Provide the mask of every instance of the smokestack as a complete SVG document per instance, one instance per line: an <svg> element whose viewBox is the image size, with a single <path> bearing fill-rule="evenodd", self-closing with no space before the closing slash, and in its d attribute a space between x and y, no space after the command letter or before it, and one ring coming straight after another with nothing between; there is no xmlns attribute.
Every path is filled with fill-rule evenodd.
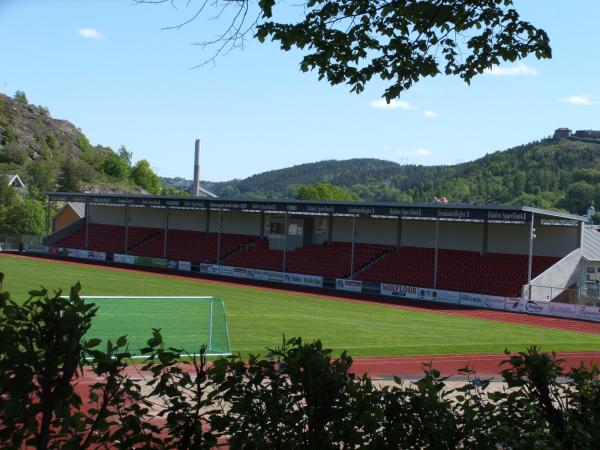
<svg viewBox="0 0 600 450"><path fill-rule="evenodd" d="M200 188L199 184L200 178L200 166L199 162L200 156L200 139L196 139L195 144L195 149L194 170L193 193L192 191L193 196L198 197L200 194Z"/></svg>

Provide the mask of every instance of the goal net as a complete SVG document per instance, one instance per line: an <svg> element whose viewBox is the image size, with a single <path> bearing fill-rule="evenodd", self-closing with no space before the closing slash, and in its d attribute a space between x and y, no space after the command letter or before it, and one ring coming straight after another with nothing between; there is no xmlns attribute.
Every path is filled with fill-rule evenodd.
<svg viewBox="0 0 600 450"><path fill-rule="evenodd" d="M105 344L109 338L114 343L119 336L127 335L129 351L133 356L143 356L139 350L147 346L147 342L152 336L152 329L160 329L165 348L181 349L183 355L197 355L202 344L207 346L206 354L210 356L230 355L231 351L227 319L223 301L219 298L206 296L200 297L101 296L81 296L86 303L94 303L99 309L85 338L100 338Z"/></svg>

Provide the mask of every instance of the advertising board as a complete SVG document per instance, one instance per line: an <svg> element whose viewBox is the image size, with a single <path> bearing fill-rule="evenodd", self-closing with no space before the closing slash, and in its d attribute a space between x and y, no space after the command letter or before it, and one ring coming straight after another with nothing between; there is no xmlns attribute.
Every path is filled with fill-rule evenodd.
<svg viewBox="0 0 600 450"><path fill-rule="evenodd" d="M600 321L600 307L594 306L587 306L579 305L576 310L576 317L579 318L589 320Z"/></svg>
<svg viewBox="0 0 600 450"><path fill-rule="evenodd" d="M105 261L106 259L106 254L105 252L101 252L86 250L77 250L76 253L77 251L76 257L80 258L96 260ZM71 256L71 254L69 251L69 256Z"/></svg>
<svg viewBox="0 0 600 450"><path fill-rule="evenodd" d="M549 314L560 317L575 317L577 312L577 305L557 303L550 303L549 308Z"/></svg>
<svg viewBox="0 0 600 450"><path fill-rule="evenodd" d="M118 254L114 254L113 257L113 261L119 263L130 264L134 264L135 262L135 257L132 255Z"/></svg>
<svg viewBox="0 0 600 450"><path fill-rule="evenodd" d="M531 300L524 300L523 310L528 313L535 314L547 315L549 312L549 302L538 302Z"/></svg>
<svg viewBox="0 0 600 450"><path fill-rule="evenodd" d="M460 293L458 292L441 290L433 289L425 289L425 299L430 300L441 303L450 304L460 304Z"/></svg>
<svg viewBox="0 0 600 450"><path fill-rule="evenodd" d="M398 297L409 298L418 298L418 289L417 287L398 284L386 283L381 283L381 293L382 295Z"/></svg>
<svg viewBox="0 0 600 450"><path fill-rule="evenodd" d="M187 261L178 261L178 270L185 271L191 271L191 262Z"/></svg>
<svg viewBox="0 0 600 450"><path fill-rule="evenodd" d="M362 282L357 280L337 279L336 280L336 289L341 290L355 292L361 292L362 290Z"/></svg>
<svg viewBox="0 0 600 450"><path fill-rule="evenodd" d="M322 277L318 276L307 275L291 273L285 273L284 280L286 283L300 285L316 287L322 287L323 283Z"/></svg>

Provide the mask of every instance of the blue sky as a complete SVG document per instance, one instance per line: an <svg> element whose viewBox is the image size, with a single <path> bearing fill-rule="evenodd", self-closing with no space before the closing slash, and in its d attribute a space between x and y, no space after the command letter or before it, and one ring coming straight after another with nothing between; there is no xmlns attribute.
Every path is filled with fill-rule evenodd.
<svg viewBox="0 0 600 450"><path fill-rule="evenodd" d="M503 64L496 73L479 76L469 86L458 79L439 76L419 83L391 107L381 107L382 84L373 82L361 96L350 93L347 86L330 87L313 73L303 74L298 69L300 53L280 51L276 45L248 42L244 49L220 57L215 65L193 70L189 69L210 57L210 53L191 43L212 37L223 24L200 19L180 30L160 30L186 19L193 11L184 7L134 5L130 0L0 0L0 91L10 95L21 88L32 103L48 106L54 117L69 120L84 131L93 143L117 148L122 144L134 153L134 159L147 158L160 175L192 177L194 138L202 138L201 179L215 181L241 178L270 169L319 160L375 157L404 163L445 164L472 160L485 154L547 136L562 125L575 129L600 129L600 59L598 55L600 4L597 0L519 0L516 4L523 17L548 31L554 52L553 60L528 59L518 64Z"/></svg>

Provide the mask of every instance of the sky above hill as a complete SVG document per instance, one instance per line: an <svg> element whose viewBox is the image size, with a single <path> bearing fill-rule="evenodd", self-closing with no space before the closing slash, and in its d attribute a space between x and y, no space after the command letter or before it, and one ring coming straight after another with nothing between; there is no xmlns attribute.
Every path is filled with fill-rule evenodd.
<svg viewBox="0 0 600 450"><path fill-rule="evenodd" d="M160 175L192 178L194 139L202 138L201 178L212 181L241 178L267 170L318 160L371 157L416 164L450 164L471 160L488 153L551 135L555 128L565 126L574 129L600 129L600 59L598 55L600 4L597 0L518 0L516 4L523 18L546 30L551 38L554 59L539 61L533 58L514 64L505 64L473 80L470 87L459 79L440 76L423 81L390 105L379 99L385 86L375 81L360 95L351 94L345 85L332 87L312 73L299 72L300 52L282 52L276 45L248 41L243 49L234 51L201 68L191 69L211 57L212 51L191 44L213 38L227 23L201 18L178 30L162 30L167 26L179 24L191 16L199 2L194 0L187 9L183 0L176 9L169 5L136 5L127 0L0 0L0 92L12 95L17 90L25 90L31 103L48 106L53 117L70 120L88 136L91 142L117 148L124 144L134 155L134 159L147 158Z"/></svg>

